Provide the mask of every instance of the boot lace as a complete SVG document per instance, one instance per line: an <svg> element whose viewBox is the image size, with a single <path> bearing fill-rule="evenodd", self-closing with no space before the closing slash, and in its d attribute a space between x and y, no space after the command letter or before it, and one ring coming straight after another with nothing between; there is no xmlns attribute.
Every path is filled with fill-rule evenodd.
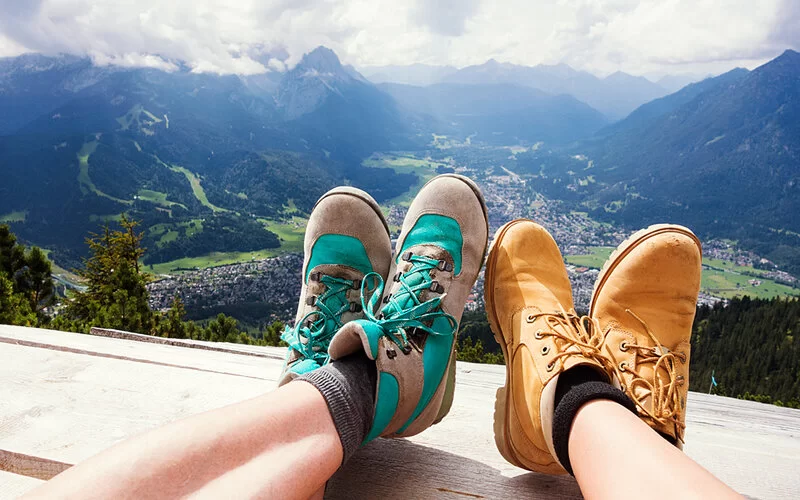
<svg viewBox="0 0 800 500"><path fill-rule="evenodd" d="M609 373L613 373L613 363L603 354L601 350L605 340L605 335L601 335L598 321L588 316L579 316L573 312L567 312L560 306L560 312L556 313L544 312L527 315L527 323L533 323L542 318L545 323L545 328L541 328L535 331L534 335L537 340L546 337L554 337L562 346L546 367L547 371L552 371L559 360L565 361L572 356L578 356L597 361Z"/></svg>
<svg viewBox="0 0 800 500"><path fill-rule="evenodd" d="M362 305L365 315L365 319L380 327L380 336L385 336L398 346L404 354L410 353L412 348L421 351L408 335L413 332L417 333L422 332L432 335L454 335L457 330L458 324L454 317L441 309L441 303L446 294L442 285L432 279L430 272L436 269L443 271L452 271L452 265L444 261L406 252L402 258L413 265L408 271L396 274L392 279L399 284L397 291L383 298L384 305L378 316L374 314L383 294L385 283L378 273L370 273L365 276L361 289ZM445 318L450 326L442 333L432 328L433 321L440 318ZM422 301L420 297L426 289L441 295ZM370 291L370 285L375 285L368 303L366 297Z"/></svg>
<svg viewBox="0 0 800 500"><path fill-rule="evenodd" d="M348 302L346 294L351 289L361 287L362 282L358 280L349 280L319 273L312 273L311 279L322 283L325 287L325 291L317 297L309 296L306 303L316 308L308 313L293 327L286 327L281 337L291 348L299 353L303 358L312 360L321 366L329 362L328 347L334 335L343 324L340 317L346 312L360 312L362 307L358 304Z"/></svg>
<svg viewBox="0 0 800 500"><path fill-rule="evenodd" d="M653 376L651 380L643 376L636 370L624 362L615 367L619 381L623 380L621 373L626 372L632 374L633 378L626 392L634 401L644 416L654 422L663 426L674 426L677 432L678 438L682 438L685 426L682 420L682 409L680 388L686 384L685 376L677 374L676 362L686 363L687 358L685 353L671 351L661 344L644 321L631 310L626 309L627 313L633 316L643 327L653 345L640 345L629 342L624 342L619 346L623 351L632 350L636 353L636 367L646 364L653 364ZM652 403L652 410L647 407L644 400L649 392ZM636 391L637 388L643 388L647 392ZM611 353L611 346L606 347Z"/></svg>

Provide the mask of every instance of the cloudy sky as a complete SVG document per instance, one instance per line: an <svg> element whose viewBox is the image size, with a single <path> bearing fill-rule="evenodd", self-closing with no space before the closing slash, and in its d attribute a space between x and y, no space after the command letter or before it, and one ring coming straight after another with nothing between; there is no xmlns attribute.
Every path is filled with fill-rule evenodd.
<svg viewBox="0 0 800 500"><path fill-rule="evenodd" d="M564 63L602 75L621 70L636 74L718 73L736 66L754 67L790 48L800 50L800 0L781 0L0 0L0 57L29 52L87 54L100 63L171 68L180 60L197 71L247 74L281 69L296 63L303 53L321 44L334 49L345 62L359 67L415 63L465 65L484 63L489 58L521 64Z"/></svg>

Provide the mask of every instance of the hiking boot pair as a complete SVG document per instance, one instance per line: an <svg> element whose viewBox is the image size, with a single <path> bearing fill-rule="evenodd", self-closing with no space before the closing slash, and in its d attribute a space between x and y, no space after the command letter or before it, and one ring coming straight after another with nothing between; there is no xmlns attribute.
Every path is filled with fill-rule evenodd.
<svg viewBox="0 0 800 500"><path fill-rule="evenodd" d="M409 208L393 255L388 226L377 203L364 191L342 186L325 194L316 204L309 219L304 244L303 286L294 327L286 329L282 337L289 345L285 366L278 383L282 385L331 361L362 351L375 362L378 371L374 421L365 443L379 436L394 437L414 435L442 419L451 407L455 380L455 347L457 330L467 298L482 266L488 242L488 227L486 207L477 185L466 177L448 173L434 178L424 186Z"/></svg>
<svg viewBox="0 0 800 500"><path fill-rule="evenodd" d="M506 385L497 391L494 428L497 447L506 459L517 466L542 473L558 474L567 472L555 452L553 440L553 418L558 379L564 372L580 367L594 371L598 377L620 388L634 403L641 419L681 449L684 436L691 330L700 283L702 256L700 242L692 232L680 226L657 225L634 234L613 253L602 269L593 292L589 316L579 317L574 310L571 287L561 254L552 236L541 226L531 221L518 220L505 224L496 234L487 260L485 295L490 326L502 348L507 366Z"/></svg>

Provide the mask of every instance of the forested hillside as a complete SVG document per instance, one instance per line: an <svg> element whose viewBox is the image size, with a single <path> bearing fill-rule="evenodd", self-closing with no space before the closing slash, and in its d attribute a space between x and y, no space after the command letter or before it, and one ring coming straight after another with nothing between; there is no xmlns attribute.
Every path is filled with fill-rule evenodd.
<svg viewBox="0 0 800 500"><path fill-rule="evenodd" d="M773 403L800 407L800 300L761 300L745 298L732 300L728 306L702 307L698 309L692 338L691 389L704 392L709 391L712 371L718 384L713 393L736 397L768 396Z"/></svg>
<svg viewBox="0 0 800 500"><path fill-rule="evenodd" d="M712 372L718 384L713 390L714 394L751 399L800 408L800 299L787 300L783 299L764 300L745 298L731 300L726 307L722 302L713 307L703 306L698 309L693 329L690 379L691 391L709 392ZM483 311L465 314L459 334L459 359L472 362L501 363L500 347L494 339Z"/></svg>

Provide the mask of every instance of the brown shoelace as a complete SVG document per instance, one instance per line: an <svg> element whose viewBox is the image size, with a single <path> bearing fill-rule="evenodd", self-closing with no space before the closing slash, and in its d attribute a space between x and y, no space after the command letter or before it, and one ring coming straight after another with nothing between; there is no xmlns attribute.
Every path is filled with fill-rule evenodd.
<svg viewBox="0 0 800 500"><path fill-rule="evenodd" d="M622 372L627 372L633 374L633 379L627 389L623 386L623 390L631 397L641 412L642 418L667 427L671 425L675 426L677 438L682 440L685 427L683 420L683 406L679 389L687 382L683 376L676 373L676 362L686 363L687 358L685 353L671 351L660 343L644 321L631 310L625 310L640 322L651 341L653 345L641 345L625 342L619 347L624 351L634 349L636 356L636 365L653 364L653 376L651 380L642 376L639 372L624 362L613 366L618 378L622 382ZM637 394L636 388L642 388L650 394L653 408L647 408L644 402L646 395L642 396ZM611 354L611 346L606 346L607 351ZM608 335L609 329L603 337Z"/></svg>
<svg viewBox="0 0 800 500"><path fill-rule="evenodd" d="M528 315L527 322L532 323L542 317L547 325L546 329L539 328L534 334L537 339L541 339L546 336L551 336L559 340L562 345L559 351L547 365L547 371L552 371L558 361L574 356L578 356L597 361L610 375L614 373L614 363L602 353L602 347L606 336L600 334L599 322L587 316L578 317L574 312L566 312L562 307L560 313L536 313ZM571 349L574 345L578 349Z"/></svg>

